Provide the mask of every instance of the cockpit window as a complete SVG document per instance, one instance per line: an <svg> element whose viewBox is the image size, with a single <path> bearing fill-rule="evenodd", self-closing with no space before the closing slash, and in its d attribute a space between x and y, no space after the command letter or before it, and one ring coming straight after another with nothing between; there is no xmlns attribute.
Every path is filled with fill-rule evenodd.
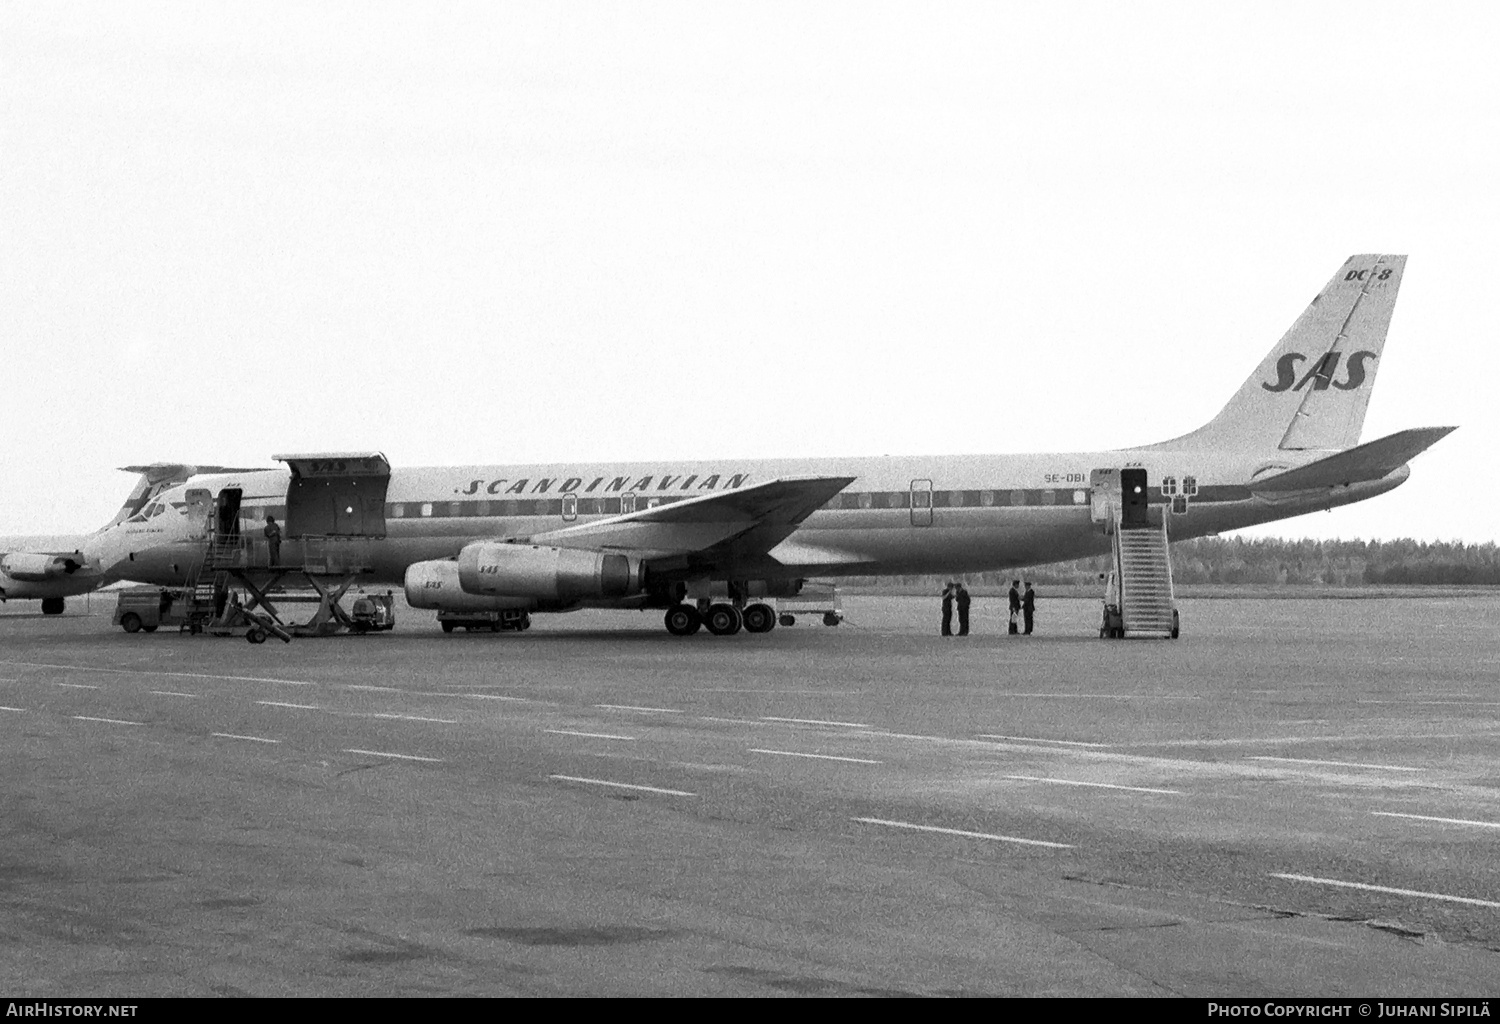
<svg viewBox="0 0 1500 1024"><path fill-rule="evenodd" d="M166 506L158 501L154 501L145 507L142 511L131 517L126 522L139 523L144 522L161 514L166 510Z"/></svg>

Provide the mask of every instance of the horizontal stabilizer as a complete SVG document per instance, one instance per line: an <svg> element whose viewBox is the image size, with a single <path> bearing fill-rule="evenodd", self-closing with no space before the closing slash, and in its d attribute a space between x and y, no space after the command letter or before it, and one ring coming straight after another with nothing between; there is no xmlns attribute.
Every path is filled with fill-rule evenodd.
<svg viewBox="0 0 1500 1024"><path fill-rule="evenodd" d="M150 483L157 484L167 481L181 483L196 475L246 473L259 471L253 468L164 463L154 463L149 465L120 467L121 471L138 473L146 476Z"/></svg>
<svg viewBox="0 0 1500 1024"><path fill-rule="evenodd" d="M1253 491L1283 492L1346 485L1358 482L1378 480L1399 468L1457 428L1453 427L1432 427L1405 430L1277 475L1252 482L1250 486Z"/></svg>

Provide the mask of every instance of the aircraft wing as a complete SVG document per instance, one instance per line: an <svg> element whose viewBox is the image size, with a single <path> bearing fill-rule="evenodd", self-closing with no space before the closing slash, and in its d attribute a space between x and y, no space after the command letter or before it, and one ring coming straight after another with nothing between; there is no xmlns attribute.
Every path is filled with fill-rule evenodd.
<svg viewBox="0 0 1500 1024"><path fill-rule="evenodd" d="M1347 450L1298 468L1250 483L1250 490L1276 492L1303 490L1345 485L1357 482L1378 480L1397 469L1453 431L1457 427L1433 427L1405 430Z"/></svg>
<svg viewBox="0 0 1500 1024"><path fill-rule="evenodd" d="M785 477L724 492L705 495L531 536L528 542L570 548L604 548L630 551L648 559L688 556L690 561L717 560L716 555L736 561L765 554L792 533L803 520L854 481L854 477Z"/></svg>

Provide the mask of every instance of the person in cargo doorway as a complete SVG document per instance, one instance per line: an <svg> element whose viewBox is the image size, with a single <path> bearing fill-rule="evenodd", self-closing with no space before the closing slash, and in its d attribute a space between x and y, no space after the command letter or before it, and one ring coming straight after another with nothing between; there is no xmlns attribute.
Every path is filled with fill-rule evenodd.
<svg viewBox="0 0 1500 1024"><path fill-rule="evenodd" d="M281 533L280 529L274 518L268 513L265 518L265 524L263 532L267 542L269 555L268 565L275 566L280 563L280 555Z"/></svg>

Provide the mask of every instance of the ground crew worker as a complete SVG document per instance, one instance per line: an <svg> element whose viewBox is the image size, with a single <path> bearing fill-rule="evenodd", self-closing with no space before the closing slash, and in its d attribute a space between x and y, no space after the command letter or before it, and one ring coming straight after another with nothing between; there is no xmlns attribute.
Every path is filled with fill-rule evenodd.
<svg viewBox="0 0 1500 1024"><path fill-rule="evenodd" d="M273 517L268 513L265 518L265 526L263 532L266 539L269 551L269 560L268 565L275 566L279 564L279 553L281 541L281 531Z"/></svg>
<svg viewBox="0 0 1500 1024"><path fill-rule="evenodd" d="M955 594L954 590L955 584L951 581L946 585L942 595L941 636L952 636L952 619Z"/></svg>
<svg viewBox="0 0 1500 1024"><path fill-rule="evenodd" d="M1024 616L1024 633L1029 636L1033 631L1033 621L1035 609L1035 594L1031 582L1026 582L1025 587L1025 592L1022 598L1022 608Z"/></svg>
<svg viewBox="0 0 1500 1024"><path fill-rule="evenodd" d="M958 581L955 592L959 624L958 636L969 636L969 614L971 599L969 593L962 583Z"/></svg>
<svg viewBox="0 0 1500 1024"><path fill-rule="evenodd" d="M1013 580L1008 595L1009 618L1008 633L1013 635L1019 633L1018 618L1022 605L1019 580Z"/></svg>

